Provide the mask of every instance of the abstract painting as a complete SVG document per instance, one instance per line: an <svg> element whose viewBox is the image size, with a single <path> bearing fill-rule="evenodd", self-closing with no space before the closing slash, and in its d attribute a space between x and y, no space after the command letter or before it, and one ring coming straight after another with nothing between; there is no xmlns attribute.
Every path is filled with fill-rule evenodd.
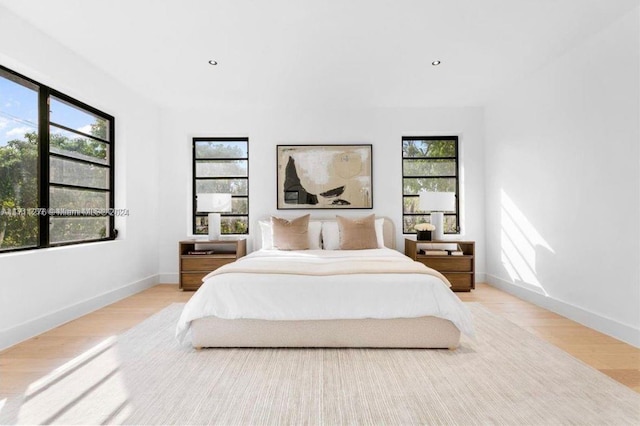
<svg viewBox="0 0 640 426"><path fill-rule="evenodd" d="M365 209L372 208L372 145L277 145L277 209Z"/></svg>

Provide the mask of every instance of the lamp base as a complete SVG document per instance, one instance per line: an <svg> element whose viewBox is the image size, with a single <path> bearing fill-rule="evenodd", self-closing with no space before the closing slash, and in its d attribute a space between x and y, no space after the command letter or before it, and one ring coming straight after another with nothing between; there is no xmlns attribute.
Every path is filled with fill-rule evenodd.
<svg viewBox="0 0 640 426"><path fill-rule="evenodd" d="M208 218L208 238L212 241L220 239L220 235L221 215L218 213L209 213Z"/></svg>
<svg viewBox="0 0 640 426"><path fill-rule="evenodd" d="M434 240L442 240L444 236L444 217L443 212L431 212L430 215L431 219L430 220L431 224L435 226L435 230L432 232Z"/></svg>

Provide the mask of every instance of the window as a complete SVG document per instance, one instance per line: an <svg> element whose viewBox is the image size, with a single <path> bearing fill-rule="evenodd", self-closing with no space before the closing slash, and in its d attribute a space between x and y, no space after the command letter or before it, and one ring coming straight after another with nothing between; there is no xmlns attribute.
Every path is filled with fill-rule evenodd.
<svg viewBox="0 0 640 426"><path fill-rule="evenodd" d="M419 223L430 222L430 213L419 210L419 193L423 191L436 192L455 192L456 196L455 212L444 212L445 234L459 234L459 197L458 136L446 136L444 137L402 137L403 198L403 230L405 234L415 233L414 226Z"/></svg>
<svg viewBox="0 0 640 426"><path fill-rule="evenodd" d="M197 195L203 193L224 193L232 195L232 212L221 213L221 234L248 234L249 230L248 222L249 202L248 196L249 192L248 163L248 138L193 138L193 234L208 234L208 212L197 212Z"/></svg>
<svg viewBox="0 0 640 426"><path fill-rule="evenodd" d="M115 238L113 206L114 202L113 184L114 122L113 117L48 87L0 66L0 252L40 248Z"/></svg>

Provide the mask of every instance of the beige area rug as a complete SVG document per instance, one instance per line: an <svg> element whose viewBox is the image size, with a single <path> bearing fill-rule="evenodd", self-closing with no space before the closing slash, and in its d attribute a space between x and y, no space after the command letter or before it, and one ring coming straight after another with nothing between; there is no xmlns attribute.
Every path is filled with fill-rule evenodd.
<svg viewBox="0 0 640 426"><path fill-rule="evenodd" d="M183 305L174 304L119 337L108 339L64 367L35 383L19 398L0 399L0 423L49 423L80 424L120 423L141 424L294 424L462 424L611 424L640 424L640 395L477 304L470 304L475 318L478 338L475 342L465 339L458 350L336 349L210 349L199 351L179 345L174 339L174 328Z"/></svg>

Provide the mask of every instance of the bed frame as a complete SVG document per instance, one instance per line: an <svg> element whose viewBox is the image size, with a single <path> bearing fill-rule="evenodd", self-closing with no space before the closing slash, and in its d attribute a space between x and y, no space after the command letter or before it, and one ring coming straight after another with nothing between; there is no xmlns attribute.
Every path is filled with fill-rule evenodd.
<svg viewBox="0 0 640 426"><path fill-rule="evenodd" d="M223 319L213 316L193 320L191 324L191 335L192 345L199 349L205 347L326 347L337 348L341 347L394 348L443 348L454 349L459 345L460 331L450 320L429 316L413 318L375 319L300 320L290 321L243 319ZM383 229L385 247L395 248L395 234L393 222L385 218Z"/></svg>
<svg viewBox="0 0 640 426"><path fill-rule="evenodd" d="M448 320L430 316L415 318L380 319L311 320L299 321L280 321L245 319L228 320L215 317L208 317L195 320L191 324L192 344L195 348L209 347L357 347L380 348L447 348L452 349L458 346L460 335L459 329Z"/></svg>

